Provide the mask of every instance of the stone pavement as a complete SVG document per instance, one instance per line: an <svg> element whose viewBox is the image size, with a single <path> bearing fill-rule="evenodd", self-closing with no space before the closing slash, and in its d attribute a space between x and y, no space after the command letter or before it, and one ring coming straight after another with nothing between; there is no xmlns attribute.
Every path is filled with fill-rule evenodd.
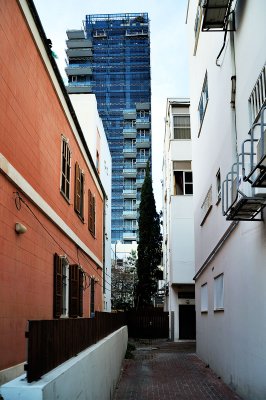
<svg viewBox="0 0 266 400"><path fill-rule="evenodd" d="M128 359L124 360L120 380L116 389L113 400L207 400L241 400L241 398L237 395L198 358L195 353L195 342L180 342L176 343L159 340L133 342L133 340L128 341L135 344L134 359Z"/></svg>

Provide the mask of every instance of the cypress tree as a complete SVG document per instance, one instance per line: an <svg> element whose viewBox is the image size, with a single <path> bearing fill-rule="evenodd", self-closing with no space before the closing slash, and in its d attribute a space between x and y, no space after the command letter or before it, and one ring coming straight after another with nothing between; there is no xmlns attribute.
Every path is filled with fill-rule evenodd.
<svg viewBox="0 0 266 400"><path fill-rule="evenodd" d="M157 290L157 278L158 266L161 262L162 242L162 237L160 231L160 218L156 210L155 202L152 185L152 180L150 172L150 165L148 161L146 168L146 173L141 192L141 199L139 209L139 221L138 219L139 229L138 258L137 263L137 274L138 280L136 288L136 307L139 308L148 307L152 305L152 299Z"/></svg>

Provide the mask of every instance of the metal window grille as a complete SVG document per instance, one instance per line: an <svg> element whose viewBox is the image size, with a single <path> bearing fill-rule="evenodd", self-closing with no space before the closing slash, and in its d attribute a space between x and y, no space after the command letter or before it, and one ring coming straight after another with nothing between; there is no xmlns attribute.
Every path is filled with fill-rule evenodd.
<svg viewBox="0 0 266 400"><path fill-rule="evenodd" d="M265 64L254 87L251 93L249 100L249 104L251 116L251 121L253 124L266 100L266 64Z"/></svg>
<svg viewBox="0 0 266 400"><path fill-rule="evenodd" d="M201 224L202 226L207 217L212 207L212 187L211 185L206 195L201 207L202 216L202 220Z"/></svg>

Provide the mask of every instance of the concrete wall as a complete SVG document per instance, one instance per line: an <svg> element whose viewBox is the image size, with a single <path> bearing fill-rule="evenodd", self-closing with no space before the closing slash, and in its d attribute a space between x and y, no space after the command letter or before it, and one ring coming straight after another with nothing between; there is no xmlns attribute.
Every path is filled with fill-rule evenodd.
<svg viewBox="0 0 266 400"><path fill-rule="evenodd" d="M69 360L52 371L43 376L39 381L28 384L25 379L24 375L2 386L0 392L5 400L77 400L111 400L115 388L120 374L121 364L125 354L127 345L127 326L122 328L102 340L81 353L76 357Z"/></svg>

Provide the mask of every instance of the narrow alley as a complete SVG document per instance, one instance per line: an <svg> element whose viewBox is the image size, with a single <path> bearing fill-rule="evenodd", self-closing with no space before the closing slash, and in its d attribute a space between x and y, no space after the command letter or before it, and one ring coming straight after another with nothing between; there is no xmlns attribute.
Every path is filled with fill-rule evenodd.
<svg viewBox="0 0 266 400"><path fill-rule="evenodd" d="M203 400L207 399L216 400L241 400L241 398L236 394L199 359L195 352L195 342L171 342L160 340L153 340L151 341L143 341L135 343L136 348L133 352L133 358L124 360L120 381L114 395L114 400Z"/></svg>

